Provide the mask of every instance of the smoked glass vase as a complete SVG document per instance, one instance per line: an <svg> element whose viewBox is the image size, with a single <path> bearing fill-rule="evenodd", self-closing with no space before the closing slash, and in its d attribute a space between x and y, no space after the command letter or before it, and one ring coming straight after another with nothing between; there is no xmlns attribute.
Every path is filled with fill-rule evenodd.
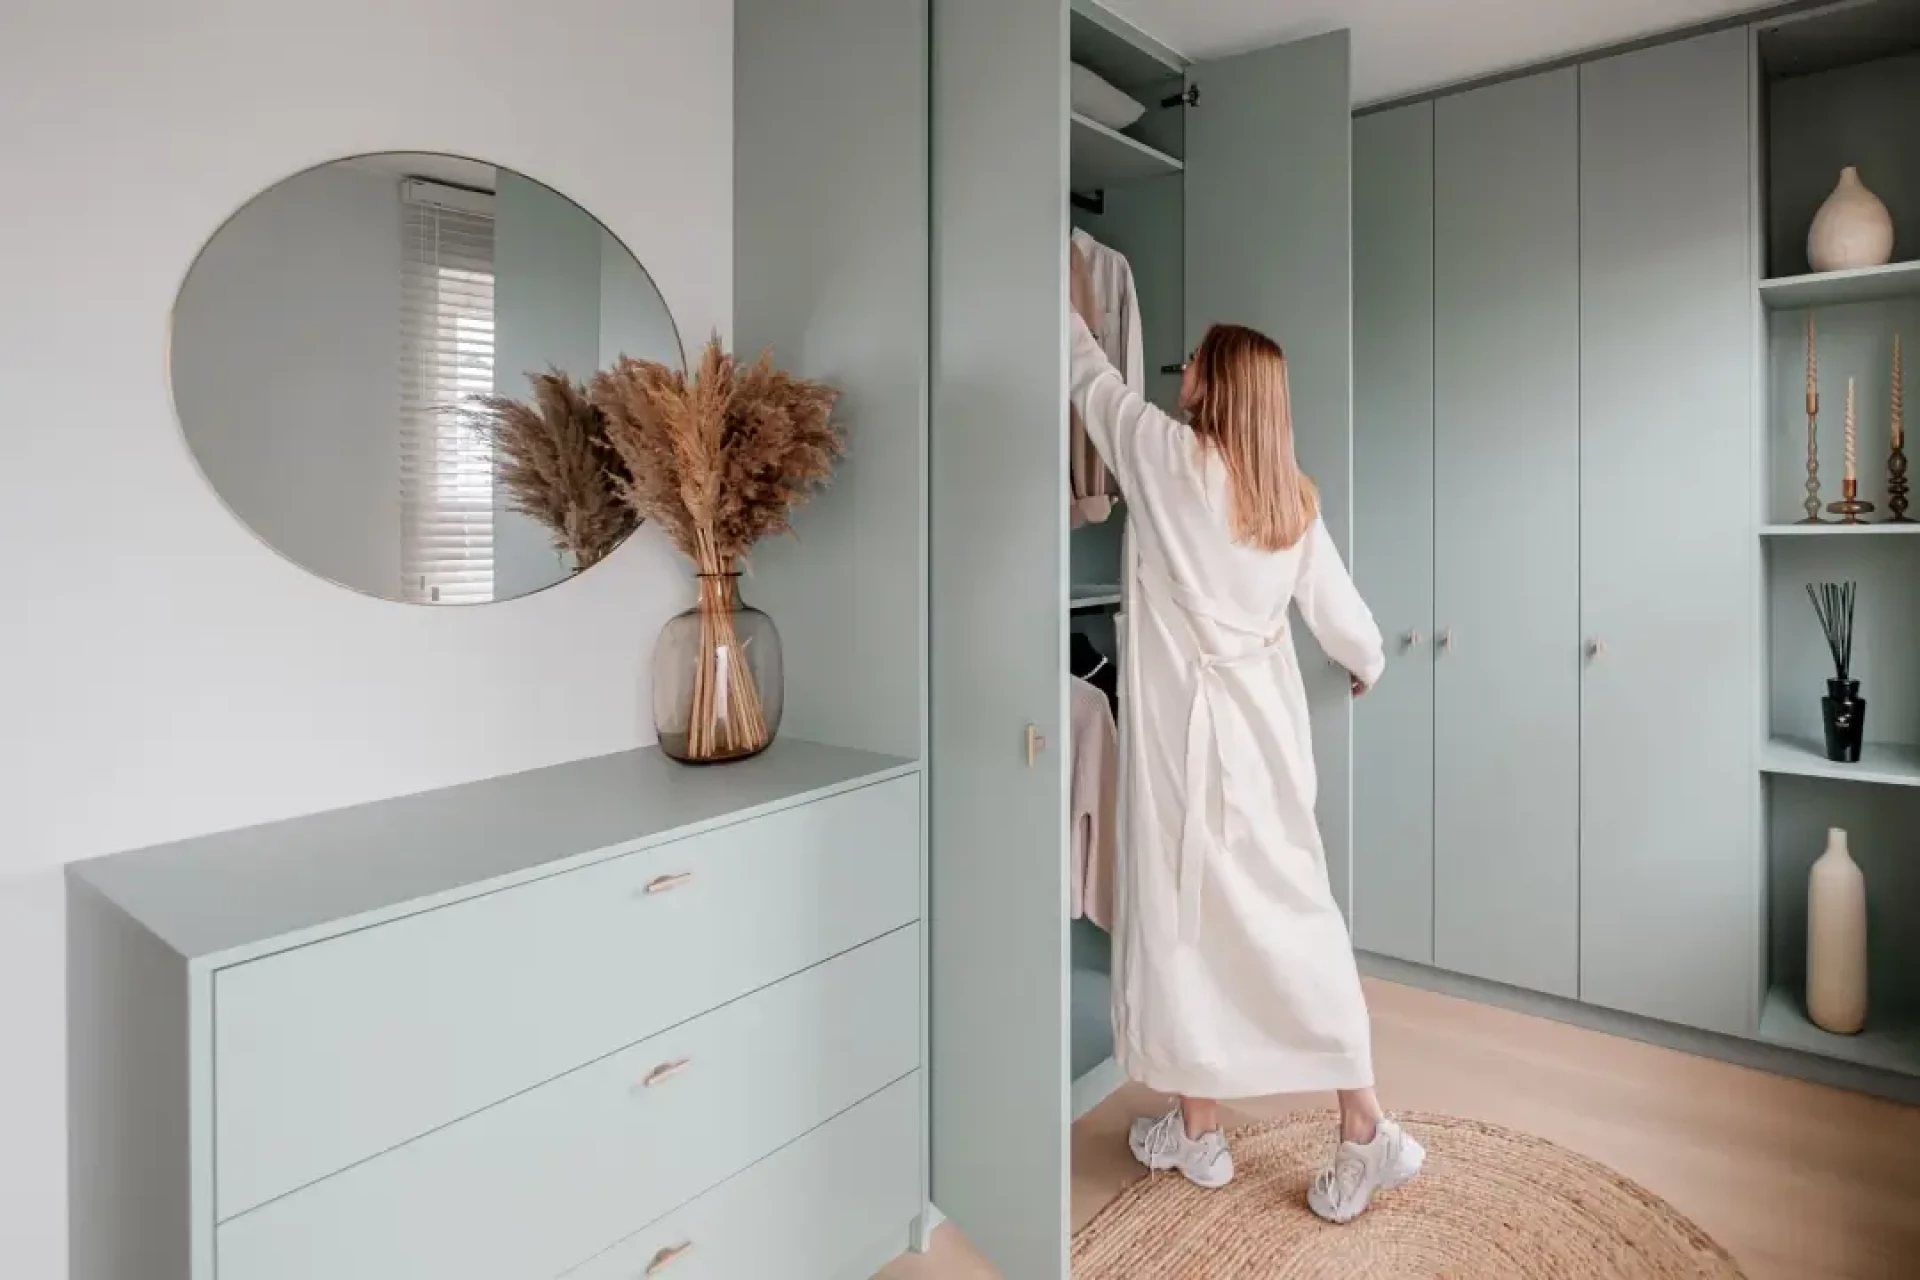
<svg viewBox="0 0 1920 1280"><path fill-rule="evenodd" d="M740 597L737 573L699 574L697 604L666 622L653 653L653 713L658 744L667 755L686 764L714 764L745 759L763 752L777 734L784 702L782 649L779 634L770 616L745 604Z"/></svg>

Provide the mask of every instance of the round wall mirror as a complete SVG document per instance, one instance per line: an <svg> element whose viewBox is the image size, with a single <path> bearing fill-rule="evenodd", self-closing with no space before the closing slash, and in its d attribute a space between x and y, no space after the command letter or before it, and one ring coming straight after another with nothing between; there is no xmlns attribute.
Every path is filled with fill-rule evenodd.
<svg viewBox="0 0 1920 1280"><path fill-rule="evenodd" d="M183 283L173 314L170 359L173 399L191 452L223 502L265 542L310 571L363 593L414 604L498 602L542 590L578 572L631 530L631 518L616 504L598 513L601 543L591 556L573 550L552 507L526 496L527 461L503 426L520 406L546 424L592 413L585 401L558 388L582 388L622 356L684 367L682 344L663 298L634 256L592 216L553 189L504 168L447 156L391 152L328 163L288 178L247 203L211 237Z"/></svg>

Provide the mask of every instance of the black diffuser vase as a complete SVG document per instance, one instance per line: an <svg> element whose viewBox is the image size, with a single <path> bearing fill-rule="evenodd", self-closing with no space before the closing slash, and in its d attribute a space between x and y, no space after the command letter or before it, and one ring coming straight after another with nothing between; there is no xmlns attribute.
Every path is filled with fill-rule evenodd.
<svg viewBox="0 0 1920 1280"><path fill-rule="evenodd" d="M1826 756L1832 762L1855 764L1861 759L1866 702L1859 697L1860 682L1851 678L1852 651L1857 585L1849 583L1808 584L1806 589L1814 607L1834 664L1835 678L1827 680L1828 695L1821 700Z"/></svg>
<svg viewBox="0 0 1920 1280"><path fill-rule="evenodd" d="M1853 764L1860 762L1867 703L1859 697L1859 682L1854 680L1828 680L1828 695L1821 699L1826 752L1829 761Z"/></svg>

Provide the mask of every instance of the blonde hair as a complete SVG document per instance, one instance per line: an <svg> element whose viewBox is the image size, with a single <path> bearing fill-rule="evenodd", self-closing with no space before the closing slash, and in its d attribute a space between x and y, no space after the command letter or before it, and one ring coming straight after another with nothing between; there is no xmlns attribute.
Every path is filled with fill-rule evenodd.
<svg viewBox="0 0 1920 1280"><path fill-rule="evenodd" d="M1288 366L1281 348L1263 333L1237 325L1214 325L1208 331L1193 358L1194 383L1186 404L1194 431L1204 446L1219 452L1227 472L1232 536L1237 543L1268 551L1288 550L1303 538L1318 515L1317 489L1297 465L1291 417Z"/></svg>

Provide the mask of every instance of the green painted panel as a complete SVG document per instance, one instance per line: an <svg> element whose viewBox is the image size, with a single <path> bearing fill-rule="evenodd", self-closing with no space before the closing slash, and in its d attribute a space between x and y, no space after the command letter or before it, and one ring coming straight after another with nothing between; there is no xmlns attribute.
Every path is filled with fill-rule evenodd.
<svg viewBox="0 0 1920 1280"><path fill-rule="evenodd" d="M1728 30L1587 64L1580 69L1580 592L1586 642L1581 712L1580 997L1591 1003L1729 1034L1752 1032L1761 992L1753 959L1759 920L1755 816L1754 494L1747 484L1753 447L1754 317L1749 46L1745 31ZM1684 661L1678 655L1705 651L1711 661Z"/></svg>
<svg viewBox="0 0 1920 1280"><path fill-rule="evenodd" d="M1357 118L1354 124L1354 576L1387 638L1388 674L1354 709L1353 919L1355 942L1365 950L1421 963L1433 961L1433 522L1434 516L1433 327L1433 104L1423 103Z"/></svg>
<svg viewBox="0 0 1920 1280"><path fill-rule="evenodd" d="M1068 1273L1068 1054L1066 636L1067 9L1062 0L934 0L932 6L933 340L930 458L931 582L931 1075L933 1200L1001 1271L1020 1280L1064 1280ZM1025 738L1029 724L1048 743L1030 766Z"/></svg>
<svg viewBox="0 0 1920 1280"><path fill-rule="evenodd" d="M1248 324L1280 342L1289 357L1298 458L1319 486L1327 525L1343 555L1351 551L1352 401L1350 98L1348 33L1340 32L1193 66L1189 77L1202 88L1202 103L1186 120L1186 323L1189 348L1216 321ZM1344 673L1333 669L1302 628L1301 644L1319 777L1318 811L1335 895L1345 908L1349 898L1351 698Z"/></svg>
<svg viewBox="0 0 1920 1280"><path fill-rule="evenodd" d="M1576 995L1578 962L1580 617L1579 582L1579 205L1577 72L1569 68L1443 98L1435 106L1435 602L1435 963L1461 973L1568 997Z"/></svg>

